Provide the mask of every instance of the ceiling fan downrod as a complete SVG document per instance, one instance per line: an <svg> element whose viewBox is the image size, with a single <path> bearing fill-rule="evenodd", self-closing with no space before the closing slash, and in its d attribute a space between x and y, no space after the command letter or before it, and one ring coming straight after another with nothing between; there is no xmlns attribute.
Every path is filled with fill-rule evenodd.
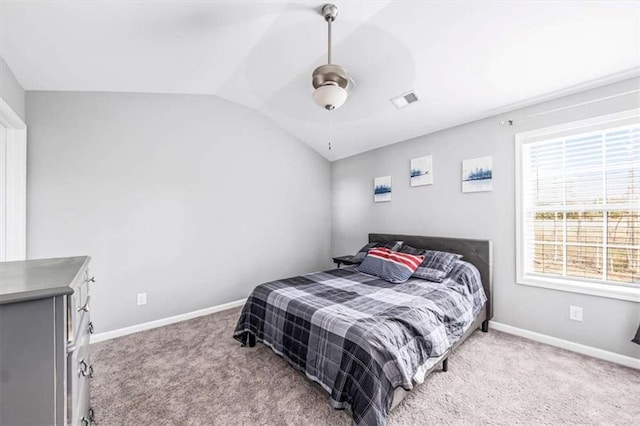
<svg viewBox="0 0 640 426"><path fill-rule="evenodd" d="M330 111L342 106L346 100L348 95L347 90L349 84L348 75L345 69L338 65L332 64L332 24L338 16L338 9L336 5L332 4L325 4L322 8L321 12L328 26L328 59L327 64L319 66L313 71L312 78L312 84L315 90L313 93L313 99L317 104Z"/></svg>

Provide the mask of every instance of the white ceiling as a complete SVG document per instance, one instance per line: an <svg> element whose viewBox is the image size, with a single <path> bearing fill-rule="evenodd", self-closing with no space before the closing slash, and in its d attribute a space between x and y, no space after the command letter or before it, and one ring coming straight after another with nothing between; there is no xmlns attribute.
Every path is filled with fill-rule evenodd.
<svg viewBox="0 0 640 426"><path fill-rule="evenodd" d="M258 110L330 160L334 160L482 117L505 108L595 80L610 81L616 76L637 73L640 66L640 1L546 1L532 2L500 1L406 1L334 2L341 8L334 29L334 62L346 67L357 83L345 105L332 113L332 151L328 151L329 114L311 101L311 72L326 61L326 24L318 12L323 2L271 2L245 1L223 2L125 2L121 1L89 2L4 2L0 3L0 53L26 90L62 90L214 94ZM388 99L414 88L422 101L397 111Z"/></svg>

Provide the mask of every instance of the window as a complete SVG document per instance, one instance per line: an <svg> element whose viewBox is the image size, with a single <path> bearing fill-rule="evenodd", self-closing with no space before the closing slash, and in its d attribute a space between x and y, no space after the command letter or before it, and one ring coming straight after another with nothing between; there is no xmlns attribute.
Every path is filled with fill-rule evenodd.
<svg viewBox="0 0 640 426"><path fill-rule="evenodd" d="M517 283L640 301L640 117L638 109L626 112L516 135L517 187Z"/></svg>

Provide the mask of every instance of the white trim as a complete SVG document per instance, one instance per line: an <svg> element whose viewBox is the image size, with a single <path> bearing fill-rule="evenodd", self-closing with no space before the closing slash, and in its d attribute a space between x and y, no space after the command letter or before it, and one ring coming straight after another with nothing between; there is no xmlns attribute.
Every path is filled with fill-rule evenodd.
<svg viewBox="0 0 640 426"><path fill-rule="evenodd" d="M628 110L586 119L528 131L515 134L515 194L516 274L516 284L533 286L550 289L592 295L636 302L640 302L640 286L626 286L606 281L573 279L565 276L549 277L527 274L525 268L525 242L523 224L525 209L523 201L523 186L524 180L522 164L523 156L523 147L528 143L535 142L544 138L550 140L560 136L564 136L567 132L592 131L601 130L605 127L622 126L632 123L637 123L640 116L640 108ZM607 206L597 207L604 212L621 206ZM566 233L563 233L563 247L567 247L566 238ZM562 207L552 209L555 211L563 211L571 209ZM623 207L627 209L636 210L635 206ZM583 209L586 206L577 206ZM606 239L604 239L605 245L606 250Z"/></svg>
<svg viewBox="0 0 640 426"><path fill-rule="evenodd" d="M246 298L203 309L156 320L106 332L96 334L91 336L90 343L92 344L136 333L195 318L230 309L244 305Z"/></svg>
<svg viewBox="0 0 640 426"><path fill-rule="evenodd" d="M515 226L516 248L515 252L516 258L516 282L521 284L524 274L524 254L522 247L524 241L523 224L523 190L522 161L524 136L521 132L515 135Z"/></svg>
<svg viewBox="0 0 640 426"><path fill-rule="evenodd" d="M486 118L493 116L507 114L531 106L533 106L568 96L577 94L616 83L628 79L640 77L640 69L636 67L631 69L616 73L603 77L558 90L539 96L534 97L515 103L488 111ZM637 93L637 89L623 93L617 93L611 96L596 100L596 101L605 100L614 97L623 96L629 94ZM581 104L575 104L565 107L560 107L560 109L567 109L583 105ZM519 121L530 117L516 117L512 120ZM543 114L555 111L545 111Z"/></svg>
<svg viewBox="0 0 640 426"><path fill-rule="evenodd" d="M600 359L622 365L628 367L640 370L640 359L581 344L515 327L498 322L490 321L490 328L499 331L518 336L531 340L585 355Z"/></svg>
<svg viewBox="0 0 640 426"><path fill-rule="evenodd" d="M11 107L6 101L0 97L0 125L1 125L7 128L24 130L27 128L24 122Z"/></svg>
<svg viewBox="0 0 640 426"><path fill-rule="evenodd" d="M608 361L636 369L640 369L640 359L635 358L565 340L526 330L493 321L490 321L490 327L495 330L515 335L535 341ZM116 338L172 324L230 309L244 305L247 299L242 299L195 311L119 329L97 334L91 336L91 344L97 343Z"/></svg>
<svg viewBox="0 0 640 426"><path fill-rule="evenodd" d="M636 287L621 285L613 285L600 282L592 282L551 277L545 277L530 275L519 276L517 283L523 285L546 288L561 291L618 299L640 303L640 288Z"/></svg>
<svg viewBox="0 0 640 426"><path fill-rule="evenodd" d="M6 196L5 200L6 206L5 216L6 256L5 261L26 260L26 204L27 154L26 129L7 129L6 152L7 162L5 170L6 174L5 179Z"/></svg>
<svg viewBox="0 0 640 426"><path fill-rule="evenodd" d="M553 139L562 137L568 132L577 132L586 133L597 132L608 127L627 126L625 125L636 124L640 115L640 108L634 108L632 109L570 122L543 128L535 129L515 134L517 140L521 143L526 143L535 141L535 139Z"/></svg>
<svg viewBox="0 0 640 426"><path fill-rule="evenodd" d="M7 135L8 131L0 122L0 262L6 260L7 256L6 255L7 240L6 235L7 224L6 217L6 209L2 206L6 206L7 198L6 184L7 154Z"/></svg>
<svg viewBox="0 0 640 426"><path fill-rule="evenodd" d="M5 136L0 142L0 148L2 155L0 161L6 162L0 168L0 193L0 199L3 210L0 222L0 261L22 260L26 259L26 208L27 130L24 122L2 98L0 98L0 125L6 129Z"/></svg>
<svg viewBox="0 0 640 426"><path fill-rule="evenodd" d="M544 95L527 99L523 101L471 115L461 120L453 120L427 131L427 133L422 133L414 136L415 138L435 133L455 127L481 120L498 116L505 116L525 108L535 106L543 103L560 99L567 96L579 94L586 91L602 87L629 79L640 77L640 72L638 68L632 69L591 81L548 93ZM597 102L619 96L632 95L639 90L633 90L628 92L618 93L599 99L593 101ZM558 108L558 110L570 109L583 105L582 104L571 104ZM512 119L517 122L523 119L516 116ZM333 162L350 156L334 159Z"/></svg>

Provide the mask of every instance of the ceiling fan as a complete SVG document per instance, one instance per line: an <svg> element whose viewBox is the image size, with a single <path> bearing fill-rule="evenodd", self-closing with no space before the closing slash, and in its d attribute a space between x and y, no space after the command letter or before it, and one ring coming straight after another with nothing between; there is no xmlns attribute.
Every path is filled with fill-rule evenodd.
<svg viewBox="0 0 640 426"><path fill-rule="evenodd" d="M327 64L319 66L313 71L312 78L312 84L315 89L312 96L315 103L327 110L331 111L340 107L344 104L348 96L347 88L349 87L349 77L346 70L342 67L332 63L332 51L331 38L332 23L336 20L338 13L338 7L333 4L326 4L322 7L321 12L328 25L328 57Z"/></svg>

